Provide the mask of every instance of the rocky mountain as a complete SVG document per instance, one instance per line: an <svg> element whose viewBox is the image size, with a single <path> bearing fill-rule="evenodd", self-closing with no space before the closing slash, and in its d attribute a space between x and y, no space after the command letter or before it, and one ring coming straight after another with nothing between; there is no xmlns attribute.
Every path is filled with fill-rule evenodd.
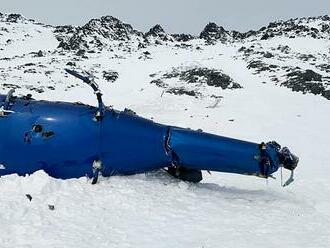
<svg viewBox="0 0 330 248"><path fill-rule="evenodd" d="M158 60L160 53L189 54L196 58L192 63L188 60L179 65L178 68L185 68L185 73L207 70L219 70L226 75L221 66L212 68L199 63L208 56L208 60L216 61L223 56L227 56L229 60L245 63L248 70L253 74L260 75L261 81L289 88L294 91L319 95L330 100L329 50L330 30L330 16L325 16L293 19L273 22L259 30L243 33L236 31L228 31L223 27L211 22L207 24L198 37L187 34L168 34L160 25L156 25L145 33L138 31L131 26L112 16L104 16L97 19L93 19L81 26L59 26L55 27L36 22L17 14L0 14L0 66L2 81L10 81L17 77L19 78L19 87L34 89L39 93L56 86L61 80L54 75L62 74L62 68L66 66L79 67L83 66L108 80L113 73L109 65L133 57L139 60ZM186 89L180 92L190 92L194 90L190 85L181 80L178 74L177 83L173 87ZM36 85L30 82L30 74L39 74L40 82ZM212 95L203 93L195 88L194 96ZM166 74L170 68L164 67L161 72L153 72L148 74L158 73ZM6 83L2 85L2 90L8 90L12 84ZM220 53L206 54L210 49ZM169 58L169 65L176 63ZM213 87L211 83L202 88ZM167 88L167 92L177 92ZM119 79L121 73L115 72ZM216 80L216 77L212 78L207 80Z"/></svg>
<svg viewBox="0 0 330 248"><path fill-rule="evenodd" d="M299 37L311 37L315 39L330 39L330 25L329 27L330 17L328 16L322 16L320 17L298 18L285 21L280 21L272 22L266 27L262 27L256 34L257 37L263 40L266 40L273 37L288 37L292 39Z"/></svg>
<svg viewBox="0 0 330 248"><path fill-rule="evenodd" d="M24 23L31 21L29 22L34 22L34 20L30 19L29 20L22 16L23 15L17 14L4 14L0 13L0 21L3 22L11 23L26 22Z"/></svg>
<svg viewBox="0 0 330 248"><path fill-rule="evenodd" d="M199 37L202 39L204 39L209 43L215 42L217 41L221 41L223 42L228 41L228 40L230 37L229 33L221 26L219 26L215 23L210 23L212 22L208 23L202 32L201 32Z"/></svg>
<svg viewBox="0 0 330 248"><path fill-rule="evenodd" d="M60 42L58 48L62 48L65 50L73 50L90 51L107 49L111 48L115 44L124 44L122 43L130 44L143 39L142 38L143 34L137 30L133 29L131 25L123 23L123 22L111 16L104 16L99 19L92 19L86 24L80 27L64 26L60 26L56 28L54 32L57 38Z"/></svg>

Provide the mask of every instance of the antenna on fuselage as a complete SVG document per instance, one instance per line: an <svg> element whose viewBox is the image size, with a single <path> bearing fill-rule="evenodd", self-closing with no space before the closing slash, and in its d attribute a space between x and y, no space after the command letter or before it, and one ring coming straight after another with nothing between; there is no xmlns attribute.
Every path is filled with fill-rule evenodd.
<svg viewBox="0 0 330 248"><path fill-rule="evenodd" d="M98 106L98 110L96 114L95 115L96 120L98 121L102 120L102 119L104 115L104 106L102 98L102 94L100 90L99 91L99 86L95 83L93 78L90 76L92 75L84 76L73 70L67 69L65 69L66 72L75 77L81 80L91 86L93 90L95 95L97 96Z"/></svg>

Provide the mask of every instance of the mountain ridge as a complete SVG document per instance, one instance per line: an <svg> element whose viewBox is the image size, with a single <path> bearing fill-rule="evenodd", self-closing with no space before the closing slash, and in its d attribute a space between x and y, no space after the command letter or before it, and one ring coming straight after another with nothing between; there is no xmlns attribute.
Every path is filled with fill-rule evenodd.
<svg viewBox="0 0 330 248"><path fill-rule="evenodd" d="M103 61L106 56L113 62L131 57L135 57L141 61L157 59L158 53L188 53L194 57L201 53L201 57L190 66L185 65L188 61L171 69L165 68L160 74L166 75L170 71L179 71L179 75L183 73L206 72L201 75L186 75L192 78L197 77L213 78L208 73L214 70L224 73L222 68L208 68L204 65L196 66L203 59L209 49L232 50L228 59L235 61L242 61L250 72L266 78L270 83L304 93L310 93L330 99L330 60L329 56L330 24L330 19L328 15L316 17L305 17L271 22L258 30L254 30L243 33L225 28L213 22L208 23L198 36L187 34L169 34L158 24L154 26L147 32L141 32L130 25L110 15L92 19L82 26L65 25L61 26L53 26L40 23L17 14L0 14L0 61L17 61L39 57L39 62L23 70L22 79L26 78L27 74L38 73L45 74L45 81L49 83L49 87L53 88L54 79L51 75L55 69L52 64L68 65L73 67L92 59L96 63L91 67L100 66L96 61ZM187 92L192 96L215 95L201 92L202 88L180 82L179 85L166 82L153 84L171 87L165 92ZM12 67L2 64L3 79L12 78L11 74L15 71L20 74L19 70L27 66L17 65ZM118 78L111 76L117 73L109 68L99 72L107 78ZM42 92L42 82L38 87L27 84L28 88L37 89L36 92ZM47 65L38 65L42 58L48 59ZM222 53L214 54L208 59L216 60ZM49 67L48 70L42 70L43 67ZM304 41L309 49L305 49ZM175 80L180 81L178 76ZM169 62L175 64L174 60ZM220 94L215 97L219 98ZM151 50L155 50L154 54Z"/></svg>

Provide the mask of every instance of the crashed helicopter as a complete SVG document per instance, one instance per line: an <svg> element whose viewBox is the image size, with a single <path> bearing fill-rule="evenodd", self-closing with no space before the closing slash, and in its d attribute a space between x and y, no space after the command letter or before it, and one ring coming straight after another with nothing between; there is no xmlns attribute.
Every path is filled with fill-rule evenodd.
<svg viewBox="0 0 330 248"><path fill-rule="evenodd" d="M164 168L174 177L187 181L198 182L202 180L202 170L253 175L265 178L271 177L274 172L283 167L291 171L291 176L284 186L290 184L293 180L293 171L297 166L299 159L287 147L282 147L274 141L266 143L254 143L173 126L159 124L138 116L132 110L118 111L104 106L101 93L96 83L88 76L84 76L68 68L66 72L80 79L92 87L99 103L97 107L75 103L40 101L33 100L30 95L23 97L15 97L11 89L7 95L0 95L0 176L16 173L21 176L33 173L38 170L43 170L52 177L61 179L78 178L88 175L94 185L97 181L99 176L126 175L146 172L152 170Z"/></svg>

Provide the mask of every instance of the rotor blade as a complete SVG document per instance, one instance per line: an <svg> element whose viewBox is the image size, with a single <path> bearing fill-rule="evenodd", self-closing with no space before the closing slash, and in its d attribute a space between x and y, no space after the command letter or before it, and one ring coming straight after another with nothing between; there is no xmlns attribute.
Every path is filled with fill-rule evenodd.
<svg viewBox="0 0 330 248"><path fill-rule="evenodd" d="M83 76L81 75L77 72L69 69L65 69L66 72L75 77L85 82L86 83L90 84L91 83L91 79L90 81L89 77Z"/></svg>

